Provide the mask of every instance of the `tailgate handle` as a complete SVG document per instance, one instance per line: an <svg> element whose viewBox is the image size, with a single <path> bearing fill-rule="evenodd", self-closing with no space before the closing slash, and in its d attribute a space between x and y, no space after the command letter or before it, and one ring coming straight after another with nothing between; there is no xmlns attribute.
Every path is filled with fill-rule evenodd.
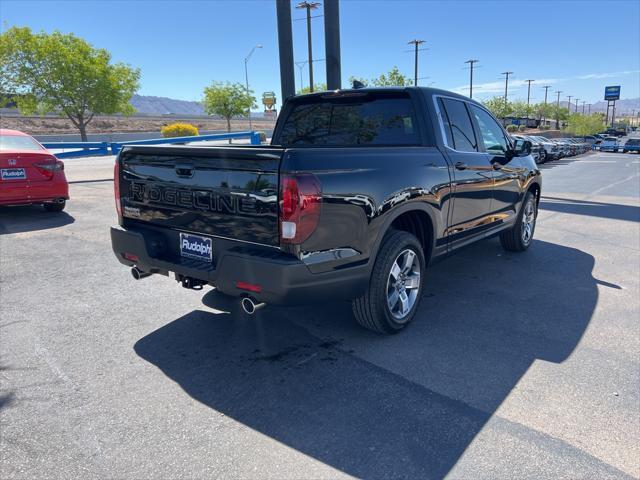
<svg viewBox="0 0 640 480"><path fill-rule="evenodd" d="M183 177L190 178L192 177L194 173L194 169L193 165L185 164L176 164L175 169L176 173L179 177Z"/></svg>

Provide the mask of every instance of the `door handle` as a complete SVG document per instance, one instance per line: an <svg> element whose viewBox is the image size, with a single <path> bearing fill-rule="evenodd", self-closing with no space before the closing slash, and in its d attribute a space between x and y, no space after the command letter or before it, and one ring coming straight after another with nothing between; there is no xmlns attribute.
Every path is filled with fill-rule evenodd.
<svg viewBox="0 0 640 480"><path fill-rule="evenodd" d="M455 168L458 170L463 170L467 169L467 164L463 162L458 162L455 164Z"/></svg>

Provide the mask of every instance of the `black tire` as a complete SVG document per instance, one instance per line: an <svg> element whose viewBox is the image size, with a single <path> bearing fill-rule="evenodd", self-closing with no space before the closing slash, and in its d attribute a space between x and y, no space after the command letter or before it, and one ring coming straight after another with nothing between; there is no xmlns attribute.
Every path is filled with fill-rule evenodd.
<svg viewBox="0 0 640 480"><path fill-rule="evenodd" d="M66 200L56 203L47 203L43 204L45 211L50 212L59 212L63 211L66 205Z"/></svg>
<svg viewBox="0 0 640 480"><path fill-rule="evenodd" d="M356 321L363 327L376 332L390 334L397 333L406 327L414 317L419 305L422 295L426 265L423 249L417 238L413 235L404 231L391 230L383 240L376 258L367 291L362 296L352 300L352 308ZM416 258L419 269L415 297L411 297L413 289L406 288L410 292L408 298L413 298L413 303L405 314L400 319L392 311L388 304L388 295L392 294L394 287L390 284L392 268L396 262L408 249L415 254L414 265ZM414 276L416 269L412 269Z"/></svg>
<svg viewBox="0 0 640 480"><path fill-rule="evenodd" d="M521 252L527 250L531 244L533 239L537 217L537 204L535 196L530 190L526 194L516 221L514 227L508 230L504 231L500 234L500 241L503 248L508 251ZM525 212L533 211L533 221L530 225L530 230L528 234L525 234L527 222L524 222Z"/></svg>

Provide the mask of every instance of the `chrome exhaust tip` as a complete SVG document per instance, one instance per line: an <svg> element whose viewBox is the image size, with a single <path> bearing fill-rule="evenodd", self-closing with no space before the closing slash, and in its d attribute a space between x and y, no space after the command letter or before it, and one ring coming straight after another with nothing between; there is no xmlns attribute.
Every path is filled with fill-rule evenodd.
<svg viewBox="0 0 640 480"><path fill-rule="evenodd" d="M131 268L131 273L133 277L135 280L139 280L147 277L152 275L152 273L142 271L136 266L135 266Z"/></svg>
<svg viewBox="0 0 640 480"><path fill-rule="evenodd" d="M244 312L248 315L252 315L258 310L264 307L267 303L260 302L256 302L253 298L246 296L241 299L241 306Z"/></svg>

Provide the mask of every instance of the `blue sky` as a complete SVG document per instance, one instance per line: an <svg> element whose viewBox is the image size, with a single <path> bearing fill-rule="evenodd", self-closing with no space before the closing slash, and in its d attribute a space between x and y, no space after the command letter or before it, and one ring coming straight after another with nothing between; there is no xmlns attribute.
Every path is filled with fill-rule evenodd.
<svg viewBox="0 0 640 480"><path fill-rule="evenodd" d="M464 61L472 57L480 60L474 73L474 98L482 99L503 93L504 81L499 72L513 71L509 95L512 100L526 99L525 79L536 79L532 87L532 101L543 100L543 84L553 85L549 90L550 98L555 99L554 90L563 90L562 100L571 95L591 103L602 100L605 85L622 85L622 98L640 98L640 1L465 1L341 0L341 35L343 87L351 75L371 78L396 66L409 75L413 75L413 56L406 42L414 38L425 39L427 50L420 53L422 84L467 93L469 76ZM203 88L213 80L244 82L244 58L255 44L262 44L263 48L255 52L249 63L249 83L258 96L270 89L280 94L275 4L273 0L244 1L200 0L108 1L0 0L0 19L3 26L28 26L36 30L71 32L112 53L113 59L139 67L142 73L140 94L163 96L187 100L201 100ZM303 11L293 9L294 60L306 61L306 24ZM312 19L314 58L324 58L323 18ZM317 62L314 70L317 81L324 81L324 62ZM296 67L296 84L299 89L300 71ZM304 68L304 84L308 86L308 71Z"/></svg>

